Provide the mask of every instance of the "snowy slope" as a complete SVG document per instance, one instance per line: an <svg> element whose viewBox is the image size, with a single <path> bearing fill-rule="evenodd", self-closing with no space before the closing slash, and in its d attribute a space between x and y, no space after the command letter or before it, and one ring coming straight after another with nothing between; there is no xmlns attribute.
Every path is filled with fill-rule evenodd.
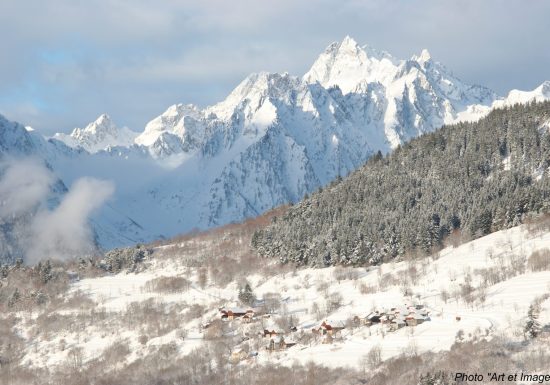
<svg viewBox="0 0 550 385"><path fill-rule="evenodd" d="M347 36L342 42L330 44L303 77L263 72L248 76L220 103L202 109L193 105L175 104L151 121L139 135L127 129L118 129L105 114L83 129L75 129L70 135L58 134L52 139L37 142L38 131L32 131L30 144L24 134L20 140L1 141L0 145L45 158L67 185L80 176L89 175L116 182L116 194L111 205L95 218L95 223L101 228L99 240L103 246L110 247L172 235L198 227L205 228L244 219L281 204L298 201L306 194L355 169L377 151L387 152L409 139L434 130L443 124L482 118L493 108L512 103L549 98L547 82L532 92L512 91L506 99L500 99L487 88L465 84L425 51L407 60L401 60L367 46L362 47Z"/></svg>
<svg viewBox="0 0 550 385"><path fill-rule="evenodd" d="M226 322L226 332L237 336L250 336L244 343L259 352L255 361L241 364L277 362L291 367L295 361L305 364L310 361L329 366L361 368L363 356L378 345L384 360L415 350L419 353L447 350L457 341L505 336L509 341L524 342L523 331L529 306L539 297L550 292L550 270L532 271L528 261L534 251L550 252L550 232L528 232L526 225L492 234L455 248L449 247L424 260L391 263L369 268L347 268L306 269L278 272L275 266L246 275L258 299L269 293L280 293L281 307L270 319L259 318L248 325L240 321ZM216 284L211 275L204 287L199 283L198 270L193 263L201 253L209 251L218 259L226 250L216 251L226 236L208 239L191 238L186 241L157 248L145 271L137 273L126 273L82 280L72 284L71 294L90 298L98 314L109 314L105 321L98 321L86 329L85 336L71 328L50 336L45 333L34 335L28 334L35 322L19 326L21 335L30 335L24 362L35 367L54 367L66 361L71 347L81 347L84 351L84 360L88 362L99 357L114 341L123 340L129 344L131 352L125 360L126 365L147 354L153 346L170 343L177 344L176 355L183 356L200 346L211 342L205 340L208 330L199 327L220 317L219 307L237 304L238 287L236 280L225 286ZM392 332L386 325L347 327L328 345L319 337L303 339L303 335L312 335L311 329L325 320L346 321L356 316L364 317L374 310L388 310L393 307L402 308L409 304L424 305L430 319L418 326L408 326ZM148 300L166 309L181 309L171 316L178 320L176 326L153 336L144 344L138 343L140 334L149 327L147 319L142 319L138 325L124 321L132 308L146 305ZM266 328L281 329L277 320L292 316L298 330L294 333L285 333L285 341L295 340L298 344L284 351L269 353L265 348L269 340L255 334ZM191 282L189 290L162 295L151 290L147 283L158 277L183 277ZM81 299L73 308L66 304L58 313L66 315L82 313L84 318L90 312L78 304L87 302ZM550 325L550 299L541 302L540 325ZM189 304L201 305L205 308L194 317L187 317ZM341 298L339 306L329 310L329 300L336 292ZM235 337L229 351L238 350L240 340ZM177 338L177 330L187 330L187 339ZM464 287L471 287L471 295L464 295ZM61 339L66 342L64 351L59 348Z"/></svg>

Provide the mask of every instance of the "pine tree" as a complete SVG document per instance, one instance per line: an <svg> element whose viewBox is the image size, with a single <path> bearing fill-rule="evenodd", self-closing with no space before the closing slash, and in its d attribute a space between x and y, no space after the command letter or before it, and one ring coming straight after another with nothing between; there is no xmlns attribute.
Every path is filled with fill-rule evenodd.
<svg viewBox="0 0 550 385"><path fill-rule="evenodd" d="M52 268L50 260L47 260L44 264L40 264L39 271L40 276L41 280L44 284L48 283L53 277L52 270Z"/></svg>
<svg viewBox="0 0 550 385"><path fill-rule="evenodd" d="M20 292L19 291L17 287L10 297L8 301L8 307L12 307L20 300L21 296Z"/></svg>
<svg viewBox="0 0 550 385"><path fill-rule="evenodd" d="M524 333L530 338L536 338L540 334L541 330L541 325L538 320L540 309L537 304L531 304L528 311L527 321L524 329Z"/></svg>
<svg viewBox="0 0 550 385"><path fill-rule="evenodd" d="M241 303L251 306L255 301L256 299L251 287L250 287L249 283L246 283L243 289L242 286L239 290L238 298Z"/></svg>

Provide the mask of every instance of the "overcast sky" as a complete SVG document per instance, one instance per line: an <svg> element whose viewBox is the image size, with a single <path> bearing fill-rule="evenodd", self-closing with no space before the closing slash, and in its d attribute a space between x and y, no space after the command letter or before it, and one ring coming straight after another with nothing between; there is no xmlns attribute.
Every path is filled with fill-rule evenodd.
<svg viewBox="0 0 550 385"><path fill-rule="evenodd" d="M427 47L434 59L443 63L464 81L485 85L504 95L512 88L531 89L550 77L550 2L541 0L448 0L309 0L246 1L242 0L149 0L1 0L0 8L0 114L48 133L82 127L104 112L110 114L117 125L141 131L146 123L174 103L193 103L203 106L220 101L249 73L264 70L302 75L327 45L349 35L359 42L386 51L399 58L407 58Z"/></svg>

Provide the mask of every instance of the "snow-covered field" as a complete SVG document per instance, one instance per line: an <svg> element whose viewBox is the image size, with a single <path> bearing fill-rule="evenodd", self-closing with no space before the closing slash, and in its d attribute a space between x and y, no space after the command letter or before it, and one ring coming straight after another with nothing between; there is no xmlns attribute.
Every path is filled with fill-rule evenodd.
<svg viewBox="0 0 550 385"><path fill-rule="evenodd" d="M280 307L269 319L259 316L248 325L237 320L223 322L224 334L232 336L227 356L245 345L259 353L252 359L241 361L241 365L272 362L288 365L311 362L332 367L346 366L360 368L364 357L372 348L379 347L383 360L413 351L419 353L447 350L457 341L492 337L502 335L512 340L523 340L526 318L529 307L535 300L550 291L550 271L532 271L527 261L533 252L550 249L550 233L530 234L525 225L494 233L455 248L449 246L430 258L384 264L377 267L280 270L275 266L269 276L259 273L248 275L246 279L259 300L269 293L280 295ZM131 362L166 344L175 345L175 355L182 356L211 341L204 338L209 330L200 327L220 317L219 308L238 306L239 285L236 280L224 287L216 286L210 278L200 283L198 268L185 266L186 259L180 256L161 257L163 250L159 249L157 258L150 258L144 271L81 280L72 284L70 294L82 299L78 305L57 310L60 315L75 317L72 326L59 333L30 334L32 323L22 326L20 332L28 341L23 363L36 367L61 365L77 347L84 362L97 358L119 341L129 348L122 364ZM391 332L386 325L349 327L354 316L364 317L374 310L386 310L408 304L423 305L429 312L429 320L417 326L407 326ZM257 332L267 328L281 329L279 319L288 319L297 330L284 336L286 340L295 340L297 344L287 349L271 353L265 349L269 339L257 336ZM147 283L157 277L185 277L190 283L189 288L178 293L162 294L150 289ZM312 335L312 328L325 321L348 321L346 328L336 335L332 343L322 343L322 338L303 338ZM543 300L540 306L540 321L542 325L550 324L550 300ZM167 322L168 326L154 328L150 325ZM157 318L147 318L156 311ZM242 342L247 331L249 338ZM28 314L23 317L40 317Z"/></svg>

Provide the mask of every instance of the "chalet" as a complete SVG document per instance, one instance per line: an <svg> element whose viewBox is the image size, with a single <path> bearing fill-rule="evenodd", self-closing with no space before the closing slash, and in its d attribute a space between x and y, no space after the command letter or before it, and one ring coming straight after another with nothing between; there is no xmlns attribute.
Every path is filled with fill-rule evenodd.
<svg viewBox="0 0 550 385"><path fill-rule="evenodd" d="M409 326L416 326L423 323L425 320L425 319L422 315L414 313L411 313L405 317L405 321L408 327Z"/></svg>
<svg viewBox="0 0 550 385"><path fill-rule="evenodd" d="M365 319L370 322L370 324L380 323L380 319L381 315L380 312L377 311L369 313Z"/></svg>
<svg viewBox="0 0 550 385"><path fill-rule="evenodd" d="M274 329L264 329L263 333L263 337L268 338L272 338L280 334L282 334L281 332Z"/></svg>
<svg viewBox="0 0 550 385"><path fill-rule="evenodd" d="M314 328L312 332L324 335L333 335L342 330L346 327L343 321L323 321L323 322L318 328Z"/></svg>
<svg viewBox="0 0 550 385"><path fill-rule="evenodd" d="M250 308L242 308L234 307L236 308L231 308L227 309L223 308L220 310L221 314L221 319L224 320L233 320L237 318L240 318L246 315L251 320L254 315L254 310Z"/></svg>
<svg viewBox="0 0 550 385"><path fill-rule="evenodd" d="M270 338L268 345L266 347L267 350L271 351L275 351L284 350L293 346L296 345L296 342L290 340L286 341L282 335L281 336Z"/></svg>

